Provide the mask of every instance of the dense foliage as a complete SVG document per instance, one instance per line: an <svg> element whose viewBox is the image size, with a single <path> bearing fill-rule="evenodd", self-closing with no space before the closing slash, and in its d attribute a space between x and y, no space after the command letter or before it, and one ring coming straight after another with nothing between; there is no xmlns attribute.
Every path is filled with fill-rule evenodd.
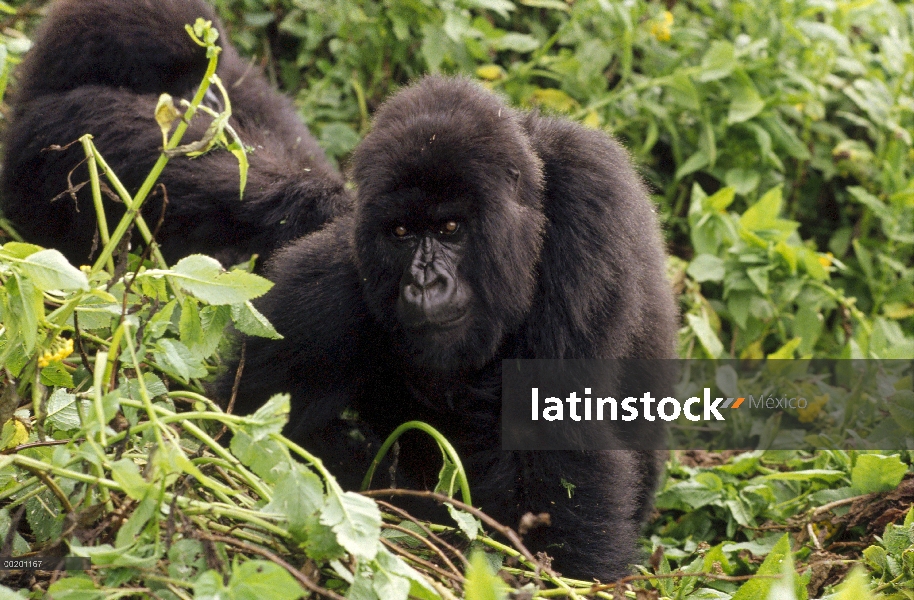
<svg viewBox="0 0 914 600"><path fill-rule="evenodd" d="M873 589L892 599L914 599L913 453L767 452L727 455L680 453L673 456L647 541L644 575L614 590L545 575L543 589L524 550L485 536L472 514L452 509L456 525L418 525L358 494L344 493L317 460L279 435L289 404L279 396L250 418L227 415L205 396L203 383L219 366L226 324L255 335L276 335L250 303L271 285L241 268L226 273L212 259L196 256L168 266L154 254L121 256L113 239L96 265L76 268L58 253L21 243L0 218L0 556L55 552L92 557L93 571L46 577L1 573L0 600L22 597L11 589L62 598L160 597L165 598L296 598L315 590L358 598L500 598L510 586L515 598L562 597L803 600L827 595L844 579L835 599L866 599ZM671 274L683 301L683 357L914 357L914 6L910 2L803 0L656 2L595 0L215 0L235 42L291 96L328 152L345 166L348 154L366 132L372 111L398 86L429 71L460 72L502 92L515 104L558 113L613 133L625 141L652 187L668 234ZM0 1L0 94L4 93L44 1ZM442 493L458 488L460 466L445 458ZM83 146L105 172L103 158L85 138ZM122 194L129 207L142 201Z"/></svg>

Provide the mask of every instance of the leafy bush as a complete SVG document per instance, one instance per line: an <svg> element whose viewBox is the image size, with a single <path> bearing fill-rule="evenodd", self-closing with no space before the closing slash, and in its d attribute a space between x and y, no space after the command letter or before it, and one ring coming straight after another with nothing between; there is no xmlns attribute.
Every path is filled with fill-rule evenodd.
<svg viewBox="0 0 914 600"><path fill-rule="evenodd" d="M159 597L300 597L315 585L352 598L505 598L506 588L492 570L499 567L517 597L596 597L799 600L831 590L841 600L873 598L871 588L898 599L914 597L914 514L904 505L912 460L911 454L749 452L710 466L691 465L675 456L657 502L660 514L649 531L654 563L618 589L546 576L548 590L539 589L531 562L517 549L479 533L473 516L454 511L459 527L403 522L363 496L343 492L317 460L278 435L289 409L281 396L250 417L227 415L205 397L202 381L218 368L226 324L259 336L276 334L250 304L270 283L242 270L227 271L200 255L168 266L156 256L115 256L113 240L95 266L78 269L55 252L22 243L0 218L0 452L0 541L14 556L65 541L70 553L92 557L93 572L68 575L50 585L55 598L96 598L155 593ZM612 132L627 144L652 188L668 233L671 277L683 301L683 357L914 357L914 5L886 0L761 2L712 0L660 3L599 0L214 0L236 41L295 101L330 155L343 164L368 127L371 113L393 89L426 72L463 73L504 94L516 105L557 113ZM26 42L44 0L0 0L0 95ZM879 532L860 522L862 505L885 507ZM468 559L451 554L440 538L478 551ZM866 549L828 552L840 537ZM850 562L865 565L834 590ZM218 443L224 429L234 435L228 447ZM32 595L40 597L51 582L41 580ZM450 569L436 549L462 568ZM135 210L143 198L122 198ZM0 598L21 597L0 586ZM456 480L453 463L442 474ZM87 153L103 160L84 138Z"/></svg>

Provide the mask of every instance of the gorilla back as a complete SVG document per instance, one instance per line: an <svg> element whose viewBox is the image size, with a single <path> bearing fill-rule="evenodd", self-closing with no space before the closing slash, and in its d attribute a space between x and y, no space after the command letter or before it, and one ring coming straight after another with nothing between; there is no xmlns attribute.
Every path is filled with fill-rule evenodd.
<svg viewBox="0 0 914 600"><path fill-rule="evenodd" d="M161 132L153 116L159 93L191 99L204 75L208 60L204 50L191 40L184 28L200 17L216 21L213 9L201 0L58 0L52 7L18 73L18 86L13 94L11 123L3 140L4 153L0 186L0 209L28 241L60 249L72 263L81 264L90 259L96 237L96 217L88 185L70 196L68 175L76 188L89 177L79 143L59 152L48 148L69 144L88 132L94 136L94 143L131 194L135 193L161 153ZM229 91L233 112L231 123L247 146L253 148L245 196L239 201L238 163L229 152L217 150L193 160L186 157L172 158L160 178L166 192L148 200L144 213L151 226L159 220L165 195L168 200L158 240L168 261L196 252L212 253L225 264L241 260L253 253L268 254L280 244L314 230L351 206L341 175L333 169L289 102L271 89L265 79L238 56L219 25L222 52L217 73ZM184 141L201 139L210 119L198 112ZM123 205L105 199L109 224L123 214Z"/></svg>
<svg viewBox="0 0 914 600"><path fill-rule="evenodd" d="M498 449L502 359L513 358L672 358L678 317L666 273L660 229L649 200L624 151L608 136L565 121L514 111L493 94L466 80L430 77L396 95L379 110L371 131L353 156L357 195L355 212L279 251L267 269L276 286L257 304L285 338L277 342L248 337L239 395L242 410L252 410L274 392L292 392L292 418L287 433L319 454L344 484L357 485L373 450L357 447L348 434L355 425L369 440L382 438L403 422L417 418L439 429L455 446L467 466L475 500L486 512L515 527L526 512L550 512L553 526L531 531L527 543L554 556L556 567L567 574L609 580L624 573L634 554L641 518L647 513L659 470L656 454L631 450L604 452L504 452ZM397 480L416 486L434 486L439 465L435 449L415 450L406 439L399 455ZM346 408L358 413L357 423L339 418ZM230 389L233 372L228 374L223 389ZM571 495L562 482L575 485Z"/></svg>

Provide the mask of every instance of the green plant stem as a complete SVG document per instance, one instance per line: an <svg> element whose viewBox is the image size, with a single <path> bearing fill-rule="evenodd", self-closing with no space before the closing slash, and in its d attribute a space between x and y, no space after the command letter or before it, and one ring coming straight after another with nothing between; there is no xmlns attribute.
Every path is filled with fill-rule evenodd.
<svg viewBox="0 0 914 600"><path fill-rule="evenodd" d="M340 494L343 490L340 488L332 474L326 469L320 459L285 437L277 434L271 434L271 439L285 446L294 453L297 454L316 469L326 481L327 485L335 488Z"/></svg>
<svg viewBox="0 0 914 600"><path fill-rule="evenodd" d="M127 205L127 210L111 236L111 242L105 246L92 268L93 273L101 269L111 257L115 248L120 242L134 218L138 216L143 203L153 188L169 159L167 155L163 152L144 181L136 195ZM169 150L177 147L189 126L190 122L203 99L211 83L211 77L215 73L218 62L218 52L213 52L211 56L203 79L182 120L178 125L165 150ZM105 168L110 179L113 172L110 168ZM161 256L158 249L154 249L158 260ZM136 219L142 232L143 228Z"/></svg>
<svg viewBox="0 0 914 600"><path fill-rule="evenodd" d="M407 431L414 429L422 431L431 436L437 443L443 454L455 464L463 501L467 505L472 506L469 482L464 468L457 452L447 439L439 432L428 424L418 421L410 421L398 427L388 437L380 448L370 466L362 482L361 490L365 491L369 488L375 471L391 447L401 435Z"/></svg>
<svg viewBox="0 0 914 600"><path fill-rule="evenodd" d="M91 186L93 202L95 207L96 214L102 245L106 245L110 242L110 238L106 215L101 194L100 184L96 156L97 151L91 141L92 137L89 133L80 138L83 147L87 157ZM114 265L113 258L109 257L107 264L108 272L114 274Z"/></svg>
<svg viewBox="0 0 914 600"><path fill-rule="evenodd" d="M180 423L185 430L205 444L218 456L232 465L233 471L237 473L262 499L268 502L272 499L272 494L239 460L198 426L191 422L192 419L214 420L230 426L239 424L244 422L244 418L231 415L203 411L176 413L159 406L152 406L157 414L160 423ZM142 409L146 408L144 403L127 399L120 399L121 405ZM131 428L129 434L133 435L154 426L150 421ZM129 433L123 432L109 438L109 445L119 442Z"/></svg>
<svg viewBox="0 0 914 600"><path fill-rule="evenodd" d="M195 500L166 491L163 495L163 502L168 503L174 501L189 514L208 515L214 519L225 517L241 520L270 532L283 539L288 539L292 536L288 531L262 518L263 512L218 503ZM61 477L93 485L104 486L125 493L124 489L114 480L59 467L21 455L13 455L0 458L0 468L10 463L31 471L41 471Z"/></svg>
<svg viewBox="0 0 914 600"><path fill-rule="evenodd" d="M153 242L152 234L139 210L140 205L129 193L117 176L91 141L87 143L92 153L93 159L101 165L105 172L107 177L115 190L128 209L115 232L113 245L110 240L103 248L102 253L92 269L93 273L100 269L100 260L106 253L110 262L114 251L128 228L131 221L135 221L137 227L147 244L152 244L152 254L162 268L167 268L167 264L157 246ZM119 228L126 221L126 225L123 232L118 235Z"/></svg>
<svg viewBox="0 0 914 600"><path fill-rule="evenodd" d="M158 416L152 404L151 398L146 388L141 369L135 352L128 322L126 320L122 322L125 344L128 350L137 376L136 380L138 384L141 398L148 417L153 426L153 431L157 443L160 447L164 446L164 440L162 432L167 430L170 436L172 432L167 428L158 420ZM177 444L177 440L173 439L172 441Z"/></svg>

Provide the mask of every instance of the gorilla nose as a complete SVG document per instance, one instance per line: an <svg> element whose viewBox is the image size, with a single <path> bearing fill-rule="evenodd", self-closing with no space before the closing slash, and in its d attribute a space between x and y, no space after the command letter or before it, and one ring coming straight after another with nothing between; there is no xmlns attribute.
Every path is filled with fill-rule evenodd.
<svg viewBox="0 0 914 600"><path fill-rule="evenodd" d="M462 293L455 279L448 274L440 272L432 266L411 269L403 283L398 304L402 321L405 326L411 328L444 326L459 320L466 312L466 294Z"/></svg>

